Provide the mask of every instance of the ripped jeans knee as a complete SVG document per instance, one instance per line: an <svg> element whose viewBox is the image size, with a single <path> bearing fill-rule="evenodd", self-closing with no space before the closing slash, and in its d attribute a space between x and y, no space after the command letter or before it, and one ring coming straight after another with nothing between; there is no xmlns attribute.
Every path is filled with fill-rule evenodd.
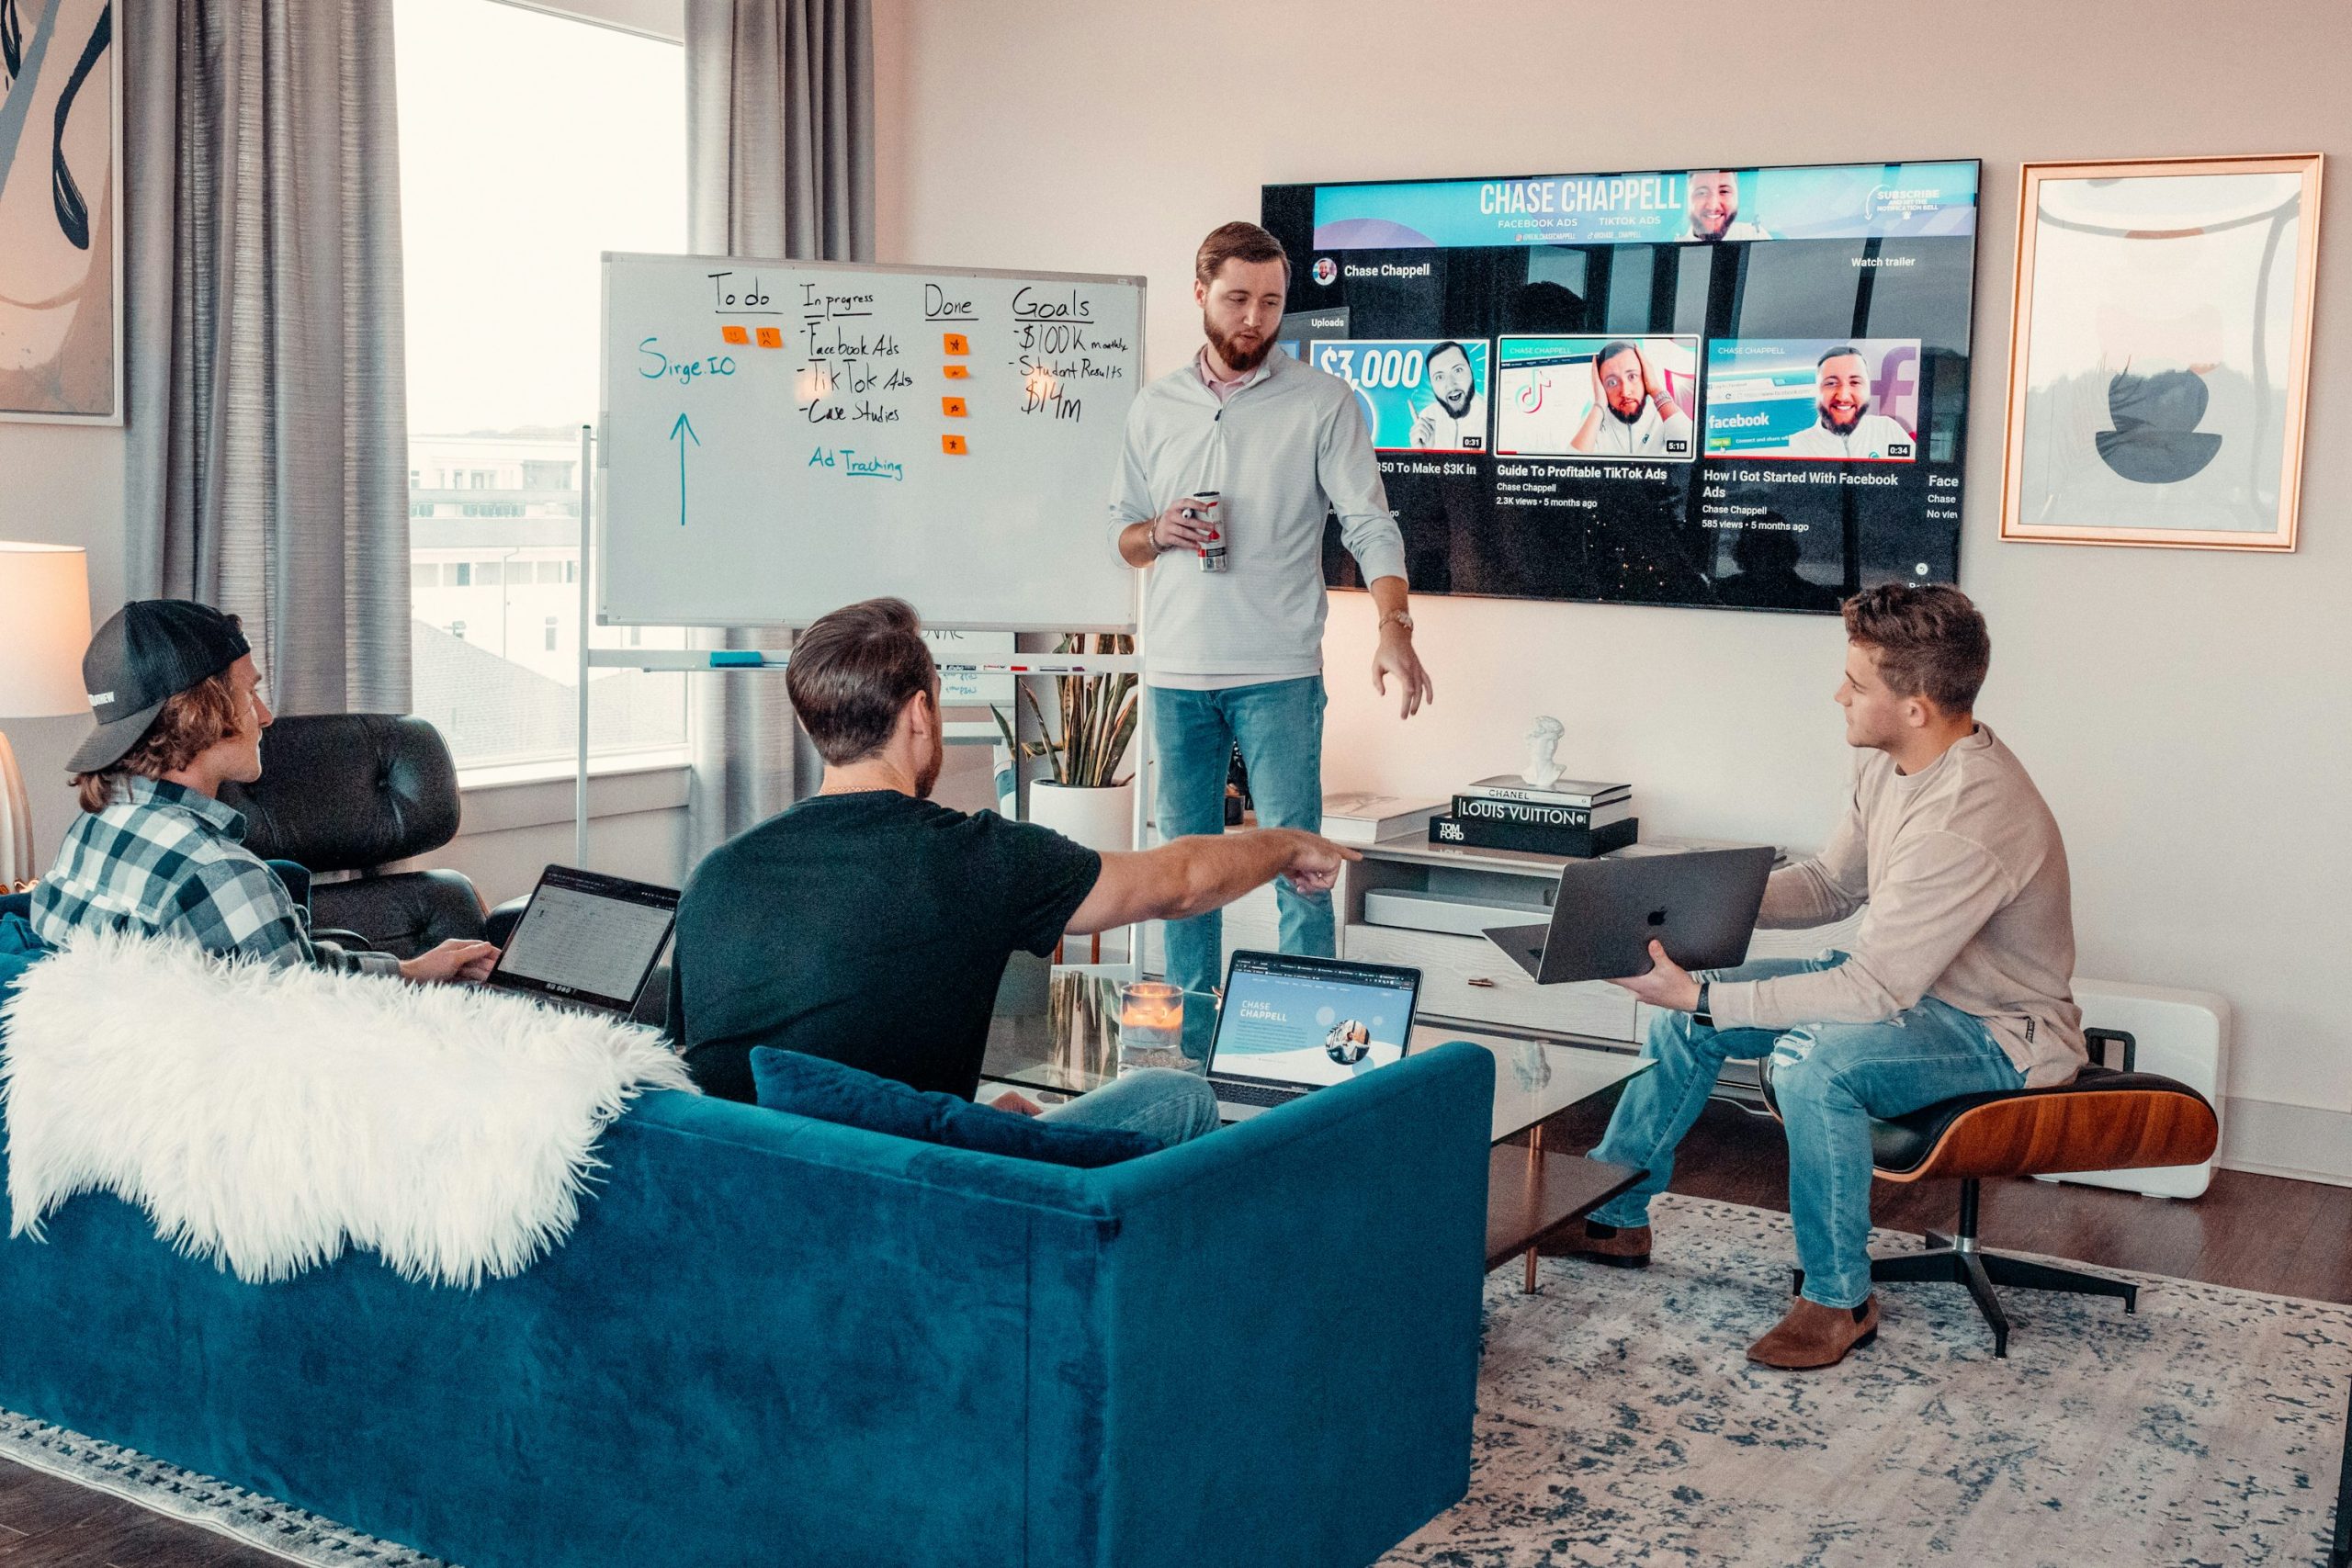
<svg viewBox="0 0 2352 1568"><path fill-rule="evenodd" d="M1770 1057L1775 1072L1796 1069L1814 1060L1816 1052L1825 1043L1820 1032L1811 1026L1799 1026L1784 1031L1776 1039ZM1867 1026L1869 1031L1906 1029L1906 1015L1897 1014L1890 1019ZM1827 1026L1832 1044L1845 1037L1851 1032L1843 1026Z"/></svg>
<svg viewBox="0 0 2352 1568"><path fill-rule="evenodd" d="M1770 1055L1771 1064L1775 1069L1783 1070L1798 1067L1809 1059L1816 1044L1816 1038L1809 1029L1798 1028L1782 1032L1775 1041Z"/></svg>

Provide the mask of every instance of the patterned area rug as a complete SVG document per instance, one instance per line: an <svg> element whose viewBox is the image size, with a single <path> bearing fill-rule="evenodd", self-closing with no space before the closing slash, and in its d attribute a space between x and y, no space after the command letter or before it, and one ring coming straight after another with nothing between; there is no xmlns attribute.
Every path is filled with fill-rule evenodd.
<svg viewBox="0 0 2352 1568"><path fill-rule="evenodd" d="M2352 1309L2147 1276L2136 1316L2111 1301L2003 1292L2015 1326L2008 1360L1992 1359L1989 1336L1958 1287L1888 1286L1880 1339L1836 1370L1798 1376L1750 1368L1743 1351L1782 1312L1792 1246L1785 1215L1671 1195L1658 1201L1658 1260L1644 1274L1547 1259L1540 1295L1521 1295L1516 1265L1491 1276L1473 1479L1467 1499L1382 1560L1396 1568L1880 1567L1895 1564L2068 1568L2108 1563L2250 1568L2324 1562L2352 1353ZM236 1487L62 1429L0 1412L0 1455L214 1530L299 1562L338 1568L441 1568L435 1561ZM1880 1250L1917 1246L1917 1239L1880 1233Z"/></svg>
<svg viewBox="0 0 2352 1568"><path fill-rule="evenodd" d="M336 1568L446 1568L440 1562L269 1498L125 1449L11 1413L0 1412L0 1457L126 1500L152 1511L193 1524L296 1562Z"/></svg>
<svg viewBox="0 0 2352 1568"><path fill-rule="evenodd" d="M1785 1215L1672 1195L1658 1201L1657 1261L1643 1274L1547 1258L1539 1295L1521 1295L1516 1266L1491 1276L1474 1468L1468 1498L1384 1559L1384 1564L1453 1568L1594 1568L1620 1564L1836 1568L1936 1563L2070 1568L2109 1563L2242 1568L2324 1562L2352 1360L2352 1309L2145 1275L2136 1316L2111 1300L2003 1292L2013 1326L2008 1359L1993 1359L1990 1336L1959 1286L1883 1286L1881 1337L1833 1371L1792 1376L1748 1366L1744 1349L1784 1312L1793 1247ZM1917 1247L1918 1238L1879 1233L1876 1250Z"/></svg>

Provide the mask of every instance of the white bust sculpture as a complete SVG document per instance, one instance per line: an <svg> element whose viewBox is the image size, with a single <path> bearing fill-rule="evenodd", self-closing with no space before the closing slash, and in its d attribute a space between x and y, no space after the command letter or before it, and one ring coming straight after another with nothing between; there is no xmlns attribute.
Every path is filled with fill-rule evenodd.
<svg viewBox="0 0 2352 1568"><path fill-rule="evenodd" d="M1563 775L1565 769L1555 761L1555 754L1565 731L1560 721L1549 716L1538 716L1525 737L1529 747L1528 764L1521 777L1530 786L1547 789Z"/></svg>

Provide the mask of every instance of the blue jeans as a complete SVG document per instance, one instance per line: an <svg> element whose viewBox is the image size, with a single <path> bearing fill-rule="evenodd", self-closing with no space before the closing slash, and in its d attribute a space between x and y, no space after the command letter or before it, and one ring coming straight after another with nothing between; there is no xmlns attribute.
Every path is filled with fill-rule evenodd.
<svg viewBox="0 0 2352 1568"><path fill-rule="evenodd" d="M1956 1095L2019 1089L2024 1079L1981 1021L1930 997L1917 1005L1877 1024L1814 1024L1786 1030L1709 1028L1684 1012L1659 1012L1651 1024L1643 1054L1656 1065L1629 1082L1593 1157L1648 1171L1642 1182L1590 1214L1595 1222L1623 1227L1647 1224L1649 1200L1668 1186L1675 1149L1702 1111L1725 1060L1771 1057L1772 1081L1790 1151L1790 1206L1805 1298L1833 1309L1859 1306L1870 1294L1871 1118L1900 1115ZM1821 970L1844 963L1847 954L1834 952L1815 960L1761 961L1702 976L1716 981L1751 980Z"/></svg>
<svg viewBox="0 0 2352 1568"><path fill-rule="evenodd" d="M1041 1111L1041 1118L1065 1124L1139 1132L1156 1138L1168 1147L1203 1135L1219 1127L1219 1114L1214 1091L1203 1076L1165 1067L1130 1070L1102 1087Z"/></svg>
<svg viewBox="0 0 2352 1568"><path fill-rule="evenodd" d="M1325 691L1320 675L1216 691L1191 691L1156 687L1150 691L1155 750L1159 760L1158 825L1162 839L1223 832L1226 784L1231 750L1239 745L1260 826L1320 829L1322 791L1320 767ZM1208 992L1222 984L1222 915L1216 911L1165 926L1166 977L1188 992ZM1303 895L1279 881L1276 895L1282 953L1329 957L1336 953L1333 908L1330 894Z"/></svg>

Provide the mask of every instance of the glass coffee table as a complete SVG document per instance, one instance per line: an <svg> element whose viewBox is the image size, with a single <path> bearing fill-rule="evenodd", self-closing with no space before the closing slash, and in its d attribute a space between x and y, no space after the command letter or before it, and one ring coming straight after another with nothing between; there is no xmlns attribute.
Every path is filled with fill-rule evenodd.
<svg viewBox="0 0 2352 1568"><path fill-rule="evenodd" d="M1480 1045L1496 1057L1496 1090L1492 1115L1487 1266L1490 1271L1517 1257L1524 1259L1523 1289L1536 1290L1536 1244L1638 1181L1641 1170L1544 1148L1543 1122L1557 1113L1605 1094L1648 1068L1647 1060L1623 1051L1418 1021L1409 1046L1417 1051L1458 1039ZM1052 968L1017 953L997 998L982 1078L1030 1092L1066 1096L1082 1093L1110 1081L1118 1073L1118 996L1124 972L1075 965ZM1193 1062L1205 1064L1215 1027L1216 998L1187 993L1182 1049ZM1532 1134L1524 1147L1508 1142L1523 1133Z"/></svg>

